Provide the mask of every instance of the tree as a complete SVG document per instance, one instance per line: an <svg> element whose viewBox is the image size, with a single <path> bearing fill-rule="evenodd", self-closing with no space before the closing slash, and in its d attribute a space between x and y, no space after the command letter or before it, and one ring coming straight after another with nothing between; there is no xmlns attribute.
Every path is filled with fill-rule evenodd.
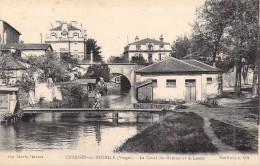
<svg viewBox="0 0 260 166"><path fill-rule="evenodd" d="M87 71L83 76L83 78L95 79L99 80L101 76L103 78L105 82L108 82L110 78L110 69L109 69L107 64L96 64L89 66Z"/></svg>
<svg viewBox="0 0 260 166"><path fill-rule="evenodd" d="M103 62L103 57L101 55L101 46L99 46L97 45L97 41L95 39L89 38L86 43L87 51L88 58L85 59L90 60L90 55L92 50L93 54L93 61L98 62Z"/></svg>
<svg viewBox="0 0 260 166"><path fill-rule="evenodd" d="M231 51L231 55L232 55L235 62L236 73L234 90L236 94L241 94L241 76L242 70L245 65L248 65L253 68L256 73L258 69L257 59L258 55L257 52L258 45L257 45L259 38L259 25L258 12L259 0L241 0L239 1L233 1L235 8L234 14L234 18L231 23L228 33L228 36L231 36L229 41L232 47ZM252 86L255 86L254 82Z"/></svg>
<svg viewBox="0 0 260 166"><path fill-rule="evenodd" d="M216 55L220 53L224 53L230 56L229 62L219 63L218 65L223 65L226 69L231 67L233 65L236 71L234 92L241 95L241 76L242 70L246 65L254 69L254 75L253 92L256 87L257 74L258 70L257 57L257 49L258 47L257 42L259 39L259 21L258 17L259 11L259 0L207 0L203 6L197 10L197 19L193 27L193 33L192 37L196 44L199 49L200 54L204 54L207 61L216 62ZM244 70L245 72L248 70Z"/></svg>
<svg viewBox="0 0 260 166"><path fill-rule="evenodd" d="M231 0L207 0L203 6L197 9L196 16L197 14L197 18L193 26L193 37L195 41L199 46L201 54L202 55L209 56L205 58L207 59L211 58L214 63L216 60L216 55L220 53L222 48L222 40L231 20L234 18L233 11L234 13L235 8L233 3L231 3Z"/></svg>
<svg viewBox="0 0 260 166"><path fill-rule="evenodd" d="M20 59L24 62L30 65L30 68L27 70L31 70L29 71L33 72L39 69L43 71L43 76L46 80L46 78L51 78L55 81L56 80L60 80L64 78L69 77L69 71L71 71L71 64L70 64L66 61L58 58L58 57L55 53L51 52L45 55L37 56L30 56L26 59Z"/></svg>
<svg viewBox="0 0 260 166"><path fill-rule="evenodd" d="M144 56L133 56L131 60L131 63L135 63L141 65L146 64L146 60L142 57Z"/></svg>
<svg viewBox="0 0 260 166"><path fill-rule="evenodd" d="M110 63L127 63L126 59L122 56L111 56L108 60L107 62Z"/></svg>
<svg viewBox="0 0 260 166"><path fill-rule="evenodd" d="M181 59L186 56L190 54L191 52L191 40L186 36L178 36L176 40L173 42L172 49L172 56L176 58Z"/></svg>

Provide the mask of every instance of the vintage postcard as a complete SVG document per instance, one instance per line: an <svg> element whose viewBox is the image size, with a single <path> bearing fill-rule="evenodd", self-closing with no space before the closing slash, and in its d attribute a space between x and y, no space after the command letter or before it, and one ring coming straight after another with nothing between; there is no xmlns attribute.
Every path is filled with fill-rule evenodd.
<svg viewBox="0 0 260 166"><path fill-rule="evenodd" d="M0 165L109 165L202 165L259 165L258 145L259 131L259 16L259 0L121 0L50 0L46 1L34 0L0 0L0 161Z"/></svg>

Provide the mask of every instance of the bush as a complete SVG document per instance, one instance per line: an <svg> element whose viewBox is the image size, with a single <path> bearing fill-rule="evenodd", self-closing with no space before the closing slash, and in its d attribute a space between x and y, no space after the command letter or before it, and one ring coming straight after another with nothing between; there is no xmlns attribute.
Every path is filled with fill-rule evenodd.
<svg viewBox="0 0 260 166"><path fill-rule="evenodd" d="M79 85L75 85L71 84L73 85L62 86L61 89L62 96L65 98L81 99L82 99L84 95L82 87Z"/></svg>

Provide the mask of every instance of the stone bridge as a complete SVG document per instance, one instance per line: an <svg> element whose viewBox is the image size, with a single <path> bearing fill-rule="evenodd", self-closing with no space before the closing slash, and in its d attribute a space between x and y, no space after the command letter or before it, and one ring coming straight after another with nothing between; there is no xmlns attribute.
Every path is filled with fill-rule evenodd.
<svg viewBox="0 0 260 166"><path fill-rule="evenodd" d="M131 86L135 86L135 70L139 69L145 66L141 65L138 65L134 63L107 63L108 66L110 70L110 73L123 75L128 79L131 85ZM85 68L85 69L89 67L92 64L81 64L81 67Z"/></svg>

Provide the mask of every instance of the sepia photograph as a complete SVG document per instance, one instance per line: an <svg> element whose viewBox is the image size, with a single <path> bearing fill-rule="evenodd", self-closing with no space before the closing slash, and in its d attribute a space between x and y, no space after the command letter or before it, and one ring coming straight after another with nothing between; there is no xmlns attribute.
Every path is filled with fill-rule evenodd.
<svg viewBox="0 0 260 166"><path fill-rule="evenodd" d="M27 165L134 165L246 165L259 166L259 87L260 23L259 0L109 0L50 0L46 1L34 0L0 0L0 165L6 166Z"/></svg>

